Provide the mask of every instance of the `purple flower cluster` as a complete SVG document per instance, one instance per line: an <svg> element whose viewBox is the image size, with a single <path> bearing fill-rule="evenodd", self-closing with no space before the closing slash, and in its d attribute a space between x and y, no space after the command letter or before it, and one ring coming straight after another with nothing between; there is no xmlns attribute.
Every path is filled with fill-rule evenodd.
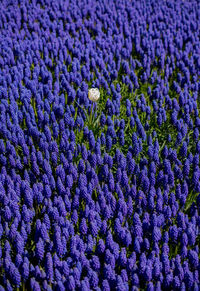
<svg viewBox="0 0 200 291"><path fill-rule="evenodd" d="M200 290L200 284L200 135L200 77L200 1L167 1L139 0L133 1L53 0L15 1L3 0L0 4L0 290L49 290L95 290L99 291L120 290ZM94 106L88 97L88 91L92 86L100 89L100 99ZM90 125L87 120L90 113L94 114L96 121Z"/></svg>

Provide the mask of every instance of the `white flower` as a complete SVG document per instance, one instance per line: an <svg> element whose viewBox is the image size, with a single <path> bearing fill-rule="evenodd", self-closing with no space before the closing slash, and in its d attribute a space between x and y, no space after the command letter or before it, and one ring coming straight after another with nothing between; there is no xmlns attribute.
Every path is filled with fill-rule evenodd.
<svg viewBox="0 0 200 291"><path fill-rule="evenodd" d="M97 102L97 101L100 97L100 92L98 88L92 88L90 89L89 89L88 93L88 97L91 101L96 102Z"/></svg>

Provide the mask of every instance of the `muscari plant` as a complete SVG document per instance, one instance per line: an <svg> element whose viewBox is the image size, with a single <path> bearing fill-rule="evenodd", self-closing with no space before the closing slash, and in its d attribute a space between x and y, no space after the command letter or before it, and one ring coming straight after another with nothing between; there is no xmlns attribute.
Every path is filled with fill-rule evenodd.
<svg viewBox="0 0 200 291"><path fill-rule="evenodd" d="M187 1L72 1L60 0L10 1L4 0L0 4L0 290L172 290L199 290L200 262L200 171L199 167L200 143L199 133L200 127L200 82L199 30L200 6L197 0Z"/></svg>

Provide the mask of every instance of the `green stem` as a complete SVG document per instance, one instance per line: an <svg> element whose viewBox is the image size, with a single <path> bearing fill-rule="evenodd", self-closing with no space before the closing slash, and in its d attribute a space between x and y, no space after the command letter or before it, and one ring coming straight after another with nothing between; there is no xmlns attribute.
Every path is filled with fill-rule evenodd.
<svg viewBox="0 0 200 291"><path fill-rule="evenodd" d="M92 116L93 106L93 102L92 102L90 114L90 120L89 123L91 127L92 124Z"/></svg>
<svg viewBox="0 0 200 291"><path fill-rule="evenodd" d="M65 105L67 105L68 101L68 96L66 92L65 94Z"/></svg>
<svg viewBox="0 0 200 291"><path fill-rule="evenodd" d="M25 291L25 282L23 280L22 285L22 290Z"/></svg>

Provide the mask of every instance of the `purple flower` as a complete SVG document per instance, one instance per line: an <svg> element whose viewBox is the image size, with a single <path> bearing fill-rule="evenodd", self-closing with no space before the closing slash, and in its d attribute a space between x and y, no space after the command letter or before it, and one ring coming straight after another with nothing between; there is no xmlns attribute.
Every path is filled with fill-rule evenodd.
<svg viewBox="0 0 200 291"><path fill-rule="evenodd" d="M63 281L58 281L57 284L57 289L60 291L65 291L65 287L62 282Z"/></svg>
<svg viewBox="0 0 200 291"><path fill-rule="evenodd" d="M140 253L140 243L138 239L139 238L135 238L134 243L134 250L136 253Z"/></svg>
<svg viewBox="0 0 200 291"><path fill-rule="evenodd" d="M187 143L184 141L180 150L180 154L184 157L188 156L187 155Z"/></svg>
<svg viewBox="0 0 200 291"><path fill-rule="evenodd" d="M100 239L97 246L97 252L100 254L104 253L105 249L105 245L103 240L101 239Z"/></svg>
<svg viewBox="0 0 200 291"><path fill-rule="evenodd" d="M21 282L21 278L20 274L18 270L12 262L10 265L10 277L12 281L12 283L18 287L20 286Z"/></svg>
<svg viewBox="0 0 200 291"><path fill-rule="evenodd" d="M36 251L35 249L36 253L36 257L38 257L41 261L43 259L44 255L44 244L42 239L41 239L37 242L36 247Z"/></svg>
<svg viewBox="0 0 200 291"><path fill-rule="evenodd" d="M47 276L47 278L51 283L54 277L53 263L51 254L48 252L45 257L45 269Z"/></svg>
<svg viewBox="0 0 200 291"><path fill-rule="evenodd" d="M191 250L190 249L188 253L189 261L190 263L193 268L197 268L199 264L199 260L198 255L195 251Z"/></svg>
<svg viewBox="0 0 200 291"><path fill-rule="evenodd" d="M115 273L111 266L109 264L105 264L103 268L103 272L105 279L106 277L108 281L111 281L115 279Z"/></svg>
<svg viewBox="0 0 200 291"><path fill-rule="evenodd" d="M87 224L85 218L83 218L80 224L80 233L85 234L87 233Z"/></svg>
<svg viewBox="0 0 200 291"><path fill-rule="evenodd" d="M157 242L161 240L161 232L159 228L155 226L153 229L153 234L152 235L154 243L155 242Z"/></svg>
<svg viewBox="0 0 200 291"><path fill-rule="evenodd" d="M29 264L26 262L24 262L22 266L22 277L25 279L23 280L27 280L29 276Z"/></svg>
<svg viewBox="0 0 200 291"><path fill-rule="evenodd" d="M74 290L76 286L75 281L73 277L73 276L70 275L67 281L67 286L68 290Z"/></svg>
<svg viewBox="0 0 200 291"><path fill-rule="evenodd" d="M98 277L97 273L93 271L89 271L88 277L89 277L90 284L92 288L96 288L98 285L99 280Z"/></svg>
<svg viewBox="0 0 200 291"><path fill-rule="evenodd" d="M127 262L126 251L126 249L124 248L122 248L119 256L119 262L122 267L125 267Z"/></svg>
<svg viewBox="0 0 200 291"><path fill-rule="evenodd" d="M103 279L102 286L102 290L105 291L110 291L111 290L110 287L109 283L107 279L105 279L104 281Z"/></svg>
<svg viewBox="0 0 200 291"><path fill-rule="evenodd" d="M135 273L133 273L132 278L132 282L133 286L134 286L138 287L140 282L139 279L138 275Z"/></svg>

